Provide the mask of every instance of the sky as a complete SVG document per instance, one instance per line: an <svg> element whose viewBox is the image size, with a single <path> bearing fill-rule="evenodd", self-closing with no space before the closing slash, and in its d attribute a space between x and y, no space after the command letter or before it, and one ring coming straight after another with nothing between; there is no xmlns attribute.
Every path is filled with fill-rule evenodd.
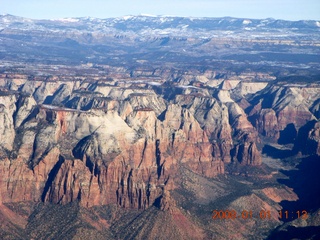
<svg viewBox="0 0 320 240"><path fill-rule="evenodd" d="M136 0L132 1L128 0L66 0L0 0L0 14L9 14L36 19L55 19L69 17L94 17L101 18L118 17L128 15L137 15L141 14L162 15L193 17L224 17L226 16L244 18L256 18L258 19L271 17L276 19L295 20L320 20L320 0L160 0Z"/></svg>

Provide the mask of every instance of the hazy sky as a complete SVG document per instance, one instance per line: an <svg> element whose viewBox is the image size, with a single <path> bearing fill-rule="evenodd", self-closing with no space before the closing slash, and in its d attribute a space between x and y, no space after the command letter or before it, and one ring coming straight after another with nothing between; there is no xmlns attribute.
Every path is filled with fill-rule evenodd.
<svg viewBox="0 0 320 240"><path fill-rule="evenodd" d="M296 20L307 19L320 20L320 0L160 0L115 0L111 1L105 0L89 0L85 1L81 0L0 0L0 14L6 13L26 17L39 19L44 18L83 17L88 16L102 18L115 17L127 15L147 14L160 15L186 16L203 17L221 17L225 16L255 18L265 18L270 17L278 19Z"/></svg>

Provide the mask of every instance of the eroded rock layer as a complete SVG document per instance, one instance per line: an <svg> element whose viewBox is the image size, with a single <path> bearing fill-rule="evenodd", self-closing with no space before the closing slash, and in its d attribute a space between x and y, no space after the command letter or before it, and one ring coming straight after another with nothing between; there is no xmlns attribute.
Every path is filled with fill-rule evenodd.
<svg viewBox="0 0 320 240"><path fill-rule="evenodd" d="M270 84L263 90L254 95L251 100L252 106L247 107L249 118L259 133L274 142L282 144L294 143L301 144L308 139L306 135L303 141L300 137L299 143L295 142L298 140L298 131L308 127L312 121L317 121L318 117L317 111L318 107L317 107L320 97L320 89L318 85L311 86L298 84L290 84L281 82L277 84Z"/></svg>
<svg viewBox="0 0 320 240"><path fill-rule="evenodd" d="M162 196L164 192L175 188L175 182L179 180L177 170L182 167L207 177L213 177L224 173L225 164L238 163L245 165L261 165L261 157L256 145L259 141L257 132L249 121L243 109L228 96L228 92L221 94L209 89L167 86L160 83L108 81L104 82L47 80L39 81L18 81L20 92L13 89L5 77L2 81L0 126L1 136L1 156L0 169L2 173L0 178L1 190L0 198L2 202L37 201L60 203L78 201L85 206L102 205L116 203L124 207L144 209L154 204L155 200Z"/></svg>

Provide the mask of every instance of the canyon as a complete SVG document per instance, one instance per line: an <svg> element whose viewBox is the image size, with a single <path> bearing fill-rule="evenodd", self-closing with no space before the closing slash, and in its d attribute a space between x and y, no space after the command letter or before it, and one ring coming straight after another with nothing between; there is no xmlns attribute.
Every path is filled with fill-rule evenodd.
<svg viewBox="0 0 320 240"><path fill-rule="evenodd" d="M235 20L225 19L227 25L221 25L214 19L197 19L192 22L186 18L166 18L171 28L157 18L143 16L120 19L33 20L5 15L0 17L0 99L0 236L4 239L65 239L166 239L274 239L287 231L309 232L309 239L316 239L320 224L319 178L315 170L319 168L320 148L320 93L319 64L316 54L319 50L319 28L310 21L289 23L271 20L252 20L251 27L242 19ZM213 210L223 211L236 210L239 217L245 211L252 212L253 217L230 219L212 219ZM308 218L279 219L279 210L308 211ZM267 28L271 32L268 37L254 39L252 35L265 33ZM261 218L261 211L267 211L271 215L266 219ZM300 34L283 37L284 30ZM186 21L190 24L183 32L180 28ZM198 24L208 31L199 30ZM271 61L273 54L279 54ZM252 31L247 35L242 31Z"/></svg>

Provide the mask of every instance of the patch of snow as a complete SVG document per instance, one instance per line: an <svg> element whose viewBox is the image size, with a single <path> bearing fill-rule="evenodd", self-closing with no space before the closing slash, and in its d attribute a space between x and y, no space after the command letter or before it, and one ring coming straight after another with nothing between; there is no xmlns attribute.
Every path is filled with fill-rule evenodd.
<svg viewBox="0 0 320 240"><path fill-rule="evenodd" d="M147 82L148 84L154 86L158 86L163 85L161 83L157 82Z"/></svg>
<svg viewBox="0 0 320 240"><path fill-rule="evenodd" d="M130 80L132 81L128 80L130 81L120 81L118 82L125 83L140 83L144 84L143 83L155 86L159 86L163 84L161 83L152 81L150 82L147 80Z"/></svg>
<svg viewBox="0 0 320 240"><path fill-rule="evenodd" d="M161 23L168 22L172 21L174 19L171 17L163 17L159 18L159 20Z"/></svg>
<svg viewBox="0 0 320 240"><path fill-rule="evenodd" d="M147 14L141 14L138 16L149 17L159 17L157 15Z"/></svg>
<svg viewBox="0 0 320 240"><path fill-rule="evenodd" d="M304 88L302 87L307 87L307 84L286 84L283 86L288 87L299 87Z"/></svg>
<svg viewBox="0 0 320 240"><path fill-rule="evenodd" d="M253 22L250 20L243 20L242 24L247 25Z"/></svg>
<svg viewBox="0 0 320 240"><path fill-rule="evenodd" d="M176 86L179 88L188 89L201 89L201 88L193 86L181 85Z"/></svg>
<svg viewBox="0 0 320 240"><path fill-rule="evenodd" d="M157 32L159 33L157 34L167 35L171 33L171 31L165 30L161 30Z"/></svg>
<svg viewBox="0 0 320 240"><path fill-rule="evenodd" d="M79 19L71 18L60 18L62 19L58 19L58 21L65 22L79 22Z"/></svg>
<svg viewBox="0 0 320 240"><path fill-rule="evenodd" d="M130 15L125 15L127 16L123 16L122 19L127 20L134 18L134 16Z"/></svg>
<svg viewBox="0 0 320 240"><path fill-rule="evenodd" d="M52 110L61 111L75 112L79 112L83 113L86 112L81 110L68 108L62 107L60 107L52 105L42 104L43 105L39 105L43 108Z"/></svg>
<svg viewBox="0 0 320 240"><path fill-rule="evenodd" d="M7 23L12 22L10 20L5 17L1 20L5 23Z"/></svg>

